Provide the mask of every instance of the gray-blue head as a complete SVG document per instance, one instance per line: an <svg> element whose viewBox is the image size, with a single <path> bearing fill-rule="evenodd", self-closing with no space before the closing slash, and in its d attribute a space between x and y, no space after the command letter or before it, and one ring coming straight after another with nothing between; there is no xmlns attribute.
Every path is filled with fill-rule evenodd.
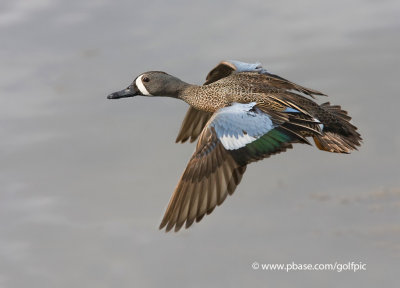
<svg viewBox="0 0 400 288"><path fill-rule="evenodd" d="M184 87L190 85L173 76L161 71L149 71L142 74L135 78L133 82L125 89L108 95L107 99L117 99L136 96L162 96L177 97Z"/></svg>

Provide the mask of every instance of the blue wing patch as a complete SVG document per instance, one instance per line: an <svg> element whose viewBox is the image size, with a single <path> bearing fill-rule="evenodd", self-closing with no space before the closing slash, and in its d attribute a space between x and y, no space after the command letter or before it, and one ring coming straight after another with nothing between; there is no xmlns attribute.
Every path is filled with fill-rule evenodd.
<svg viewBox="0 0 400 288"><path fill-rule="evenodd" d="M284 112L289 113L299 113L301 112L293 108L289 107L287 107L284 111Z"/></svg>
<svg viewBox="0 0 400 288"><path fill-rule="evenodd" d="M229 60L226 62L230 62L232 64L236 67L236 71L237 73L244 72L257 72L261 74L269 74L269 72L267 69L263 68L260 62L252 63L248 63L235 60Z"/></svg>
<svg viewBox="0 0 400 288"><path fill-rule="evenodd" d="M276 127L276 126L268 115L257 108L255 102L244 104L234 103L230 106L222 108L211 118L209 126L214 128L216 135L226 150L235 150L243 147L255 141Z"/></svg>

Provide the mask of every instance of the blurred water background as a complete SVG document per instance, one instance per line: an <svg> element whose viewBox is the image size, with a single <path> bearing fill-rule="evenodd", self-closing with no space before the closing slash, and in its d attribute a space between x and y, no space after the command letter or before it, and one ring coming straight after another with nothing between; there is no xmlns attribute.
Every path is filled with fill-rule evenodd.
<svg viewBox="0 0 400 288"><path fill-rule="evenodd" d="M0 6L0 287L380 287L397 287L400 258L400 186L399 171L400 149L399 119L400 33L400 1L343 1L122 1L2 0ZM107 94L125 87L140 73L150 70L163 70L188 82L201 84L209 70L223 59L236 59L250 62L259 61L272 72L308 87L323 91L329 98L318 98L319 103L330 101L348 110L364 139L361 150L350 155L329 154L305 145L296 145L295 149L249 166L244 178L234 195L200 223L177 234L158 231L158 225L172 192L194 148L193 144L174 144L175 138L187 108L187 104L171 99L139 97L117 101L106 100ZM350 261L367 263L367 272L280 272L254 271L250 265L255 261L262 263L346 263Z"/></svg>

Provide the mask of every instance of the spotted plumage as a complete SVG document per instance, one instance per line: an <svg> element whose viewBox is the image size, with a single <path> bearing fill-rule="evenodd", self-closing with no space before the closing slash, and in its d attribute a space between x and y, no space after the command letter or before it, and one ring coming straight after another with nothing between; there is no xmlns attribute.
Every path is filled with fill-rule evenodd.
<svg viewBox="0 0 400 288"><path fill-rule="evenodd" d="M222 62L209 72L203 85L192 85L164 72L152 71L139 75L128 88L109 95L110 100L138 95L149 96L165 96L181 99L190 105L175 142L195 141L198 137L196 149L187 166L171 198L160 226L168 231L174 228L176 232L185 224L186 228L190 227L194 221L199 221L232 194L240 182L248 164L292 148L292 143L303 143L310 144L308 137L312 138L319 149L326 151L340 153L349 153L361 145L361 138L356 127L349 122L351 118L338 106L332 105L328 102L320 105L312 100L317 95L325 95L318 91L303 87L269 72L258 63L246 63L232 60Z"/></svg>

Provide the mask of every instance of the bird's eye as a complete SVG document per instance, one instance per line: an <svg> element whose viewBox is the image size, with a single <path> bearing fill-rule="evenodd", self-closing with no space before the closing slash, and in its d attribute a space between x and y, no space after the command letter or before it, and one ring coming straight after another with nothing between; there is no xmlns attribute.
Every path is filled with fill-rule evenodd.
<svg viewBox="0 0 400 288"><path fill-rule="evenodd" d="M142 80L144 82L148 82L151 80L147 77L143 77Z"/></svg>

